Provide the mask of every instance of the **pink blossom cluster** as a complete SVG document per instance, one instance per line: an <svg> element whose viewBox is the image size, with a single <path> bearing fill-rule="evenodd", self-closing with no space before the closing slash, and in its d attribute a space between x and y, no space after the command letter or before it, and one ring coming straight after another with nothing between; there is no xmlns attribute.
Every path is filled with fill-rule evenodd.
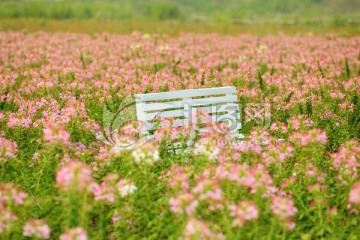
<svg viewBox="0 0 360 240"><path fill-rule="evenodd" d="M266 151L263 152L262 155L263 160L266 165L273 164L279 164L283 163L286 159L293 157L293 155L294 147L289 143L279 143L274 146L275 145L269 145L266 147Z"/></svg>
<svg viewBox="0 0 360 240"><path fill-rule="evenodd" d="M174 188L179 191L169 200L170 206L170 210L175 213L180 213L184 212L188 215L194 214L200 202L207 204L210 211L214 211L223 209L226 202L226 200L220 187L220 183L219 179L209 175L210 173L209 169L201 174L196 175L196 181L195 185L189 188L189 179L185 179L191 176L183 172L183 169L180 167L173 167L172 170L175 176L173 176L173 173L169 174L170 177L168 181L169 186ZM183 173L176 174L177 168ZM183 178L184 182L182 183L178 180L182 180ZM184 189L180 188L184 185Z"/></svg>
<svg viewBox="0 0 360 240"><path fill-rule="evenodd" d="M300 144L301 147L305 147L309 145L310 144L316 144L314 143L325 144L327 141L327 136L325 132L323 130L319 129L312 129L305 132L293 132L289 137L290 141L294 142L295 143Z"/></svg>
<svg viewBox="0 0 360 240"><path fill-rule="evenodd" d="M55 144L53 145L60 144L65 145L65 146L70 144L70 135L62 125L55 123L48 123L43 130L44 136L44 140L49 142L51 144Z"/></svg>
<svg viewBox="0 0 360 240"><path fill-rule="evenodd" d="M190 176L194 170L195 169L191 166L183 167L177 164L172 164L169 170L165 172L164 171L159 179L164 180L168 179L168 186L173 189L183 189L187 190L190 186L189 179Z"/></svg>
<svg viewBox="0 0 360 240"><path fill-rule="evenodd" d="M192 218L194 219L190 219L185 227L183 234L179 239L183 240L202 239L207 239L218 240L225 239L224 235L216 230L218 227L205 222L200 220L201 219Z"/></svg>
<svg viewBox="0 0 360 240"><path fill-rule="evenodd" d="M149 142L139 147L132 151L132 155L136 164L146 163L151 165L160 160L160 157L158 147L154 142Z"/></svg>
<svg viewBox="0 0 360 240"><path fill-rule="evenodd" d="M232 147L232 158L240 161L241 155L246 154L261 155L263 151L263 147L271 143L275 144L276 142L276 138L272 137L266 129L262 127L256 127L252 128L248 137L248 140L240 144L234 144L230 147Z"/></svg>
<svg viewBox="0 0 360 240"><path fill-rule="evenodd" d="M25 225L23 229L23 235L29 237L35 237L41 239L49 239L50 237L50 229L48 225L44 220L40 219L29 219Z"/></svg>
<svg viewBox="0 0 360 240"><path fill-rule="evenodd" d="M297 131L305 131L310 129L314 124L314 122L308 117L310 116L302 115L298 115L296 116L292 116L289 120L288 118L287 123L284 123L277 120L270 126L270 130L286 134Z"/></svg>
<svg viewBox="0 0 360 240"><path fill-rule="evenodd" d="M338 175L338 179L344 184L352 181L358 177L358 170L360 167L360 146L358 140L353 139L342 144L336 153L329 154L333 160L333 167L339 171Z"/></svg>
<svg viewBox="0 0 360 240"><path fill-rule="evenodd" d="M0 205L4 205L11 204L20 205L24 204L24 200L27 195L24 191L22 191L19 187L14 184L10 183L1 183L0 186Z"/></svg>
<svg viewBox="0 0 360 240"><path fill-rule="evenodd" d="M57 173L56 177L56 181L59 188L63 191L73 191L75 190L80 191L87 190L89 186L93 183L93 180L91 174L92 174L91 170L88 165L82 162L76 161L72 161L67 164L67 165L60 167Z"/></svg>
<svg viewBox="0 0 360 240"><path fill-rule="evenodd" d="M112 152L107 150L106 146L102 145L101 144L98 148L98 150L97 155L94 156L94 160L92 163L92 170L96 172L97 171L102 168L108 163L111 158L112 154ZM121 151L123 150L121 147Z"/></svg>
<svg viewBox="0 0 360 240"><path fill-rule="evenodd" d="M104 177L104 181L100 184L94 183L90 186L90 190L91 190L94 196L94 199L98 201L106 201L112 203L119 197L125 197L133 193L137 190L137 187L130 181L126 179L120 179L120 176L117 174L109 174Z"/></svg>
<svg viewBox="0 0 360 240"><path fill-rule="evenodd" d="M12 206L16 206L23 205L24 203L24 199L27 195L26 193L22 191L19 187L11 183L1 183L0 186L0 234L5 231L11 228L14 223L18 220L18 218L13 212L11 208Z"/></svg>
<svg viewBox="0 0 360 240"><path fill-rule="evenodd" d="M295 223L293 219L292 219L298 211L291 199L285 197L281 197L275 196L272 199L272 203L271 208L274 214L279 217L280 221L284 222L286 225L288 229L293 230L295 227Z"/></svg>
<svg viewBox="0 0 360 240"><path fill-rule="evenodd" d="M56 122L66 124L76 117L79 118L87 118L86 109L83 103L77 100L73 97L69 97L63 96L68 102L61 108L57 100L47 97L43 97L39 99L21 99L17 97L14 98L14 102L20 106L17 112L9 114L8 119L7 126L10 128L20 127L27 128L36 127L41 124L45 125L49 122ZM38 112L42 112L42 118L38 118ZM84 126L88 122L84 122Z"/></svg>
<svg viewBox="0 0 360 240"><path fill-rule="evenodd" d="M254 194L258 192L262 193L266 196L271 195L273 190L273 179L269 173L263 165L259 165L253 168L246 164L247 163L241 164L236 164L228 163L217 167L215 171L216 177L222 180L228 180L233 182L248 189L251 194Z"/></svg>
<svg viewBox="0 0 360 240"><path fill-rule="evenodd" d="M120 156L123 152L135 150L145 144L146 141L139 136L145 134L145 124L140 121L129 121L126 125L122 127L116 128L112 131L106 127L105 132L108 137L104 138L105 136L101 133L97 135L98 140L105 142L107 146L111 148L109 154L116 157Z"/></svg>
<svg viewBox="0 0 360 240"><path fill-rule="evenodd" d="M18 218L14 213L7 209L1 206L0 207L0 234L8 229L10 229L14 223L18 220Z"/></svg>
<svg viewBox="0 0 360 240"><path fill-rule="evenodd" d="M165 142L169 143L186 139L191 133L193 129L192 130L192 125L186 126L184 125L184 121L179 119L173 118L168 118L163 117L159 118L156 118L153 120L154 124L159 125L155 132L154 133L154 140L158 142Z"/></svg>
<svg viewBox="0 0 360 240"><path fill-rule="evenodd" d="M111 202L115 202L116 197L125 197L130 194L134 193L138 188L129 180L125 179L120 179L120 176L117 174L109 174L104 177L104 181L99 184L92 178L92 172L89 166L82 162L74 160L76 161L71 161L64 166L60 167L57 173L56 180L58 187L63 191L78 191L76 192L86 191L90 192L94 195L94 199L99 200Z"/></svg>
<svg viewBox="0 0 360 240"><path fill-rule="evenodd" d="M12 158L16 158L15 154L18 150L17 145L16 143L9 139L3 138L5 137L0 136L0 162L3 161L7 161L7 159Z"/></svg>
<svg viewBox="0 0 360 240"><path fill-rule="evenodd" d="M215 142L210 139L203 138L195 144L193 152L197 155L203 155L211 161L218 161L219 159L220 149Z"/></svg>
<svg viewBox="0 0 360 240"><path fill-rule="evenodd" d="M349 194L348 205L349 208L355 208L360 209L360 182L356 182L352 187Z"/></svg>
<svg viewBox="0 0 360 240"><path fill-rule="evenodd" d="M245 222L253 219L257 219L259 215L259 213L258 209L253 202L249 201L241 201L234 205L230 205L229 208L231 212L230 215L236 219L233 221L233 225L238 226L242 226L246 223Z"/></svg>
<svg viewBox="0 0 360 240"><path fill-rule="evenodd" d="M82 228L80 227L76 227L78 228L72 228L65 231L65 233L61 234L59 238L61 240L86 240L88 239L86 231Z"/></svg>
<svg viewBox="0 0 360 240"><path fill-rule="evenodd" d="M239 186L245 187L251 194L261 193L263 198L270 198L273 202L272 208L275 214L279 216L281 220L288 220L287 224L293 220L292 218L295 214L297 210L291 201L286 198L287 195L273 185L273 181L270 175L262 165L252 168L245 164L240 165L231 163L225 163L217 167L208 168L203 172L195 176L195 183L191 186L189 186L190 169L186 169L176 165L171 168L170 172L163 174L162 179L167 179L170 187L178 190L175 194L169 201L170 211L178 214L184 213L187 215L192 215L197 214L196 210L199 205L207 206L208 210L213 211L222 210L226 208L230 209L230 216L234 218L233 224L236 226L243 226L245 222L257 218L259 214L258 208L250 201L241 201L235 204L230 201L224 194L221 188L222 183L229 181L233 182Z"/></svg>

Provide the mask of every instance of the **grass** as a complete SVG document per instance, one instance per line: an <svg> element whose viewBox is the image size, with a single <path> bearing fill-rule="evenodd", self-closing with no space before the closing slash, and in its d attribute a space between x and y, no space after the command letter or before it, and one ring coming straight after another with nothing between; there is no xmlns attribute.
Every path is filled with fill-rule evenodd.
<svg viewBox="0 0 360 240"><path fill-rule="evenodd" d="M168 34L172 36L176 36L184 32L207 33L213 33L237 35L240 34L253 34L263 36L271 34L303 35L307 34L322 35L333 33L343 36L354 36L360 34L360 25L352 25L338 26L330 24L302 24L298 25L282 24L211 24L191 22L126 22L114 20L110 21L88 20L64 20L42 19L33 19L20 18L16 19L0 19L0 29L6 31L12 30L16 31L23 30L30 32L42 31L49 32L64 32L93 33L106 32L120 34L129 34L136 31L153 34L153 33Z"/></svg>

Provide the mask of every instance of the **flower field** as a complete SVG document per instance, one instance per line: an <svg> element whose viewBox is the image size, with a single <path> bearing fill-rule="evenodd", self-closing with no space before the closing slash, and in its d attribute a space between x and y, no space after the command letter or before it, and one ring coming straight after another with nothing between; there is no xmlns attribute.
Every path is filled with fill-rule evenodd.
<svg viewBox="0 0 360 240"><path fill-rule="evenodd" d="M0 32L0 239L262 239L360 239L360 145L358 140L360 131L360 37L340 37L336 35L314 36L288 36L284 35L259 37L253 35L221 36L214 34L184 34L177 37L136 33L130 35L57 33ZM127 114L123 124L114 129L104 119L105 112L123 113L124 102L133 102L133 94L236 85L238 99L242 109L244 142L235 141L217 127L204 136L198 135L196 123L191 129L177 128L173 119L162 119L163 123L154 133L154 140L144 142L139 136L135 113ZM248 115L250 107L270 105L270 113ZM208 117L206 113L195 118ZM195 142L188 147L189 139Z"/></svg>

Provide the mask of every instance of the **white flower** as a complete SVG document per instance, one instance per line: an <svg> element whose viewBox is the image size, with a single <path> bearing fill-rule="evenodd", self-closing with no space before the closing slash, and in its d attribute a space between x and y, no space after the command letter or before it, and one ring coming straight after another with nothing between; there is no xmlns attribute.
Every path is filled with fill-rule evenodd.
<svg viewBox="0 0 360 240"><path fill-rule="evenodd" d="M265 52L268 48L266 45L260 44L262 45L259 45L258 49L257 47L257 52L261 54Z"/></svg>
<svg viewBox="0 0 360 240"><path fill-rule="evenodd" d="M125 197L126 196L134 193L137 189L137 187L135 185L131 184L127 185L122 186L119 190L119 194L120 192L121 197Z"/></svg>
<svg viewBox="0 0 360 240"><path fill-rule="evenodd" d="M196 154L200 154L204 155L210 159L212 161L216 161L220 152L219 148L216 146L212 146L211 144L202 142L199 142L195 144L194 153Z"/></svg>
<svg viewBox="0 0 360 240"><path fill-rule="evenodd" d="M141 146L146 143L147 140L143 138L139 139L136 139L118 135L113 135L111 140L105 142L106 144L111 146L110 154L115 156L119 156L120 155L125 151L131 151Z"/></svg>
<svg viewBox="0 0 360 240"><path fill-rule="evenodd" d="M132 155L136 164L141 164L139 163L145 162L151 165L155 162L160 160L160 157L159 152L155 146L153 144L149 143L142 146L138 149L137 149L132 152Z"/></svg>

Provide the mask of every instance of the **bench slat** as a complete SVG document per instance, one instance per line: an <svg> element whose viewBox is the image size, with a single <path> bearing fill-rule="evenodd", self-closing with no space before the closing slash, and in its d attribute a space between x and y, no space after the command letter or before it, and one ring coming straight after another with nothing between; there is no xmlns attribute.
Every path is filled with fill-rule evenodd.
<svg viewBox="0 0 360 240"><path fill-rule="evenodd" d="M166 118L175 117L179 117L184 116L184 109L166 111L166 108L164 111L152 112L148 113L150 112L145 113L146 117L146 120L152 120L157 117ZM227 105L222 105L218 106L198 107L194 107L192 111L195 113L195 111L201 111L205 112L209 114L220 113L228 112ZM239 109L240 108L237 108L237 112Z"/></svg>
<svg viewBox="0 0 360 240"><path fill-rule="evenodd" d="M214 104L227 103L235 103L237 102L237 98L234 94L229 96L218 97L214 97L199 99L194 99L190 101L187 103L183 101L166 102L160 103L152 103L144 104L143 107L143 111L147 112L148 111L155 111L167 109L172 108L183 108L185 104L189 104L192 106L197 106Z"/></svg>
<svg viewBox="0 0 360 240"><path fill-rule="evenodd" d="M167 100L179 98L188 98L204 96L216 95L225 94L235 94L236 92L236 87L230 87L208 88L200 89L196 89L182 90L166 92L157 93L143 94L136 94L135 97L140 101L148 101Z"/></svg>
<svg viewBox="0 0 360 240"><path fill-rule="evenodd" d="M164 118L177 117L184 116L184 110L182 109L178 110L176 110L166 111L156 112L146 113L146 120L151 120L158 117Z"/></svg>
<svg viewBox="0 0 360 240"><path fill-rule="evenodd" d="M246 137L242 134L238 133L239 134L235 134L234 137L240 138L244 138ZM147 134L147 138L150 140L154 139L154 135L153 134L149 134L148 136ZM203 135L207 133L207 131L206 131L207 129L204 129L204 131L200 131L199 134L199 135Z"/></svg>
<svg viewBox="0 0 360 240"><path fill-rule="evenodd" d="M231 115L227 114L215 116L217 117L214 120L214 121L219 122L221 122L227 119L230 119L238 120L240 119L240 115L238 112L236 116ZM188 119L177 119L177 121L174 125L178 127L182 127L185 126L185 121L183 121ZM146 123L149 130L153 130L155 125L155 123L147 121L149 122ZM241 124L238 122L237 128L240 129L241 129ZM160 122L160 126L162 125ZM207 122L202 122L205 123ZM235 116L235 119L234 118Z"/></svg>

